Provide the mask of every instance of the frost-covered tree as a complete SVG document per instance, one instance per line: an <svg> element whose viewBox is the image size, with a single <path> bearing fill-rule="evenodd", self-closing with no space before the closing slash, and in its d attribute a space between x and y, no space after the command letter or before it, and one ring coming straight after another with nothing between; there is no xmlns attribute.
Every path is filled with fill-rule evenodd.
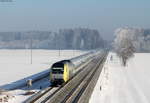
<svg viewBox="0 0 150 103"><path fill-rule="evenodd" d="M134 56L135 48L133 44L133 39L135 39L134 36L133 30L132 32L129 30L125 28L126 29L118 29L115 31L115 35L116 37L114 43L114 47L117 54L121 59L124 66L126 66L127 60L133 56Z"/></svg>
<svg viewBox="0 0 150 103"><path fill-rule="evenodd" d="M127 60L133 56L135 55L133 54L135 51L135 49L131 40L127 38L125 38L121 41L123 42L120 42L120 46L119 44L117 48L116 46L116 50L117 54L121 59L124 66L126 66Z"/></svg>

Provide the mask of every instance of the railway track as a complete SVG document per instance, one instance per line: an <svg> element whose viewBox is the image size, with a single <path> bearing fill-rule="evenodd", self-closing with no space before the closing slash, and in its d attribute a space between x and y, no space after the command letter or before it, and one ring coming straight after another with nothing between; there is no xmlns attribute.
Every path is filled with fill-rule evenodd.
<svg viewBox="0 0 150 103"><path fill-rule="evenodd" d="M87 103L93 90L92 90L94 87L96 83L96 77L98 80L98 77L100 73L106 58L107 54L108 53L104 53L102 56L94 57L94 59L90 61L83 66L82 67L83 69L73 78L65 84L60 87L51 87L44 89L46 90L41 91L34 96L27 100L25 103L74 103L78 102L83 103Z"/></svg>
<svg viewBox="0 0 150 103"><path fill-rule="evenodd" d="M58 91L65 85L74 78L71 78L68 82L62 85L58 88L57 86L57 88L55 87L56 88L52 87L46 88L41 91L40 91L25 101L25 103L36 103L34 102L39 103L43 102L44 103L44 101L45 101L51 96L56 92ZM81 69L79 68L85 68L86 67L88 63L90 63L92 59L89 59L89 60L85 62L77 68ZM75 77L80 71L79 71L73 76ZM49 93L49 97L48 95ZM52 93L53 91L53 94Z"/></svg>

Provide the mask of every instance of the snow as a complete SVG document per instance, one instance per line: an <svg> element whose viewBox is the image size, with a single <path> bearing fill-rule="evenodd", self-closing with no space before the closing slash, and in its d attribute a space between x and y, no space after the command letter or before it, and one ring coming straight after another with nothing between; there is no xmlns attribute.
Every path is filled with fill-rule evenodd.
<svg viewBox="0 0 150 103"><path fill-rule="evenodd" d="M32 53L33 51L32 65L31 62L31 52L30 50L0 50L0 87L2 90L0 88L0 90L0 102L17 103L21 103L25 101L27 99L33 95L26 95L24 94L30 91L38 92L41 89L39 88L42 82L42 87L47 86L49 82L46 78L34 84L32 87L6 91L4 90L3 89L8 89L13 88L16 86L24 84L26 80L30 79L34 80L35 79L39 76L45 75L45 73L47 73L52 64L57 61L65 59L69 59L83 54L87 52L88 51L70 50L61 50L59 55L59 51L57 50L33 50Z"/></svg>
<svg viewBox="0 0 150 103"><path fill-rule="evenodd" d="M31 62L31 52L32 51L23 49L24 50L0 50L0 87L3 85L5 85L18 80L23 79L32 75L46 70L49 69L54 62L64 59L68 59L82 54L86 52L87 51L81 51L77 50L73 52L73 50L61 50L60 53L60 57L59 55L59 51L57 50L33 50L32 57L33 55L32 61L32 65Z"/></svg>
<svg viewBox="0 0 150 103"><path fill-rule="evenodd" d="M150 73L150 62L149 64L150 58L150 53L135 53L135 56L131 59L129 61L127 65L127 67L123 67L121 63L119 58L117 57L115 53L109 53L106 62L104 66L101 74L95 87L91 97L90 99L90 103L149 103L150 101L150 89L149 91L150 83L150 79L149 81ZM110 56L113 55L113 60L110 60ZM101 85L101 89L100 91L100 87Z"/></svg>
<svg viewBox="0 0 150 103"><path fill-rule="evenodd" d="M5 101L3 100L7 100L8 102L9 103L22 103L20 102L24 101L29 97L31 96L29 95L25 96L27 95L23 95L28 91L20 90L14 90L12 91L4 92L3 95L0 95L0 98L3 98L1 102L0 103L3 102ZM7 99L4 99L5 96ZM35 92L36 92L36 91L35 90Z"/></svg>

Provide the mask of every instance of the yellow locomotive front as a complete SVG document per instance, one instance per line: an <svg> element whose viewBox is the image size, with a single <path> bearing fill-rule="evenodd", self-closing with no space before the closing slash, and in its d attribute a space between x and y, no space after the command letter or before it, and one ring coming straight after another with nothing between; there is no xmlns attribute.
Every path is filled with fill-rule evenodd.
<svg viewBox="0 0 150 103"><path fill-rule="evenodd" d="M64 61L60 61L58 62L53 64L51 68L50 75L50 81L52 85L62 84L63 83L68 81L72 75L71 76L72 72L71 74L72 69L70 65L71 61L70 63L70 60L62 60Z"/></svg>

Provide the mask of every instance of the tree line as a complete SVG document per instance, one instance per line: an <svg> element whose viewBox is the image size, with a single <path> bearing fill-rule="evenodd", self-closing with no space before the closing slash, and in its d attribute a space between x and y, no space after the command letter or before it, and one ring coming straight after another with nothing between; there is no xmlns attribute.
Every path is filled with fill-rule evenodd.
<svg viewBox="0 0 150 103"><path fill-rule="evenodd" d="M76 28L74 29L61 29L57 32L43 31L36 31L18 32L0 32L0 48L3 49L29 49L31 46L31 39L32 41L32 48L35 49L81 49L85 50L86 49L90 49L103 48L104 46L104 41L100 34L97 30L86 28Z"/></svg>

